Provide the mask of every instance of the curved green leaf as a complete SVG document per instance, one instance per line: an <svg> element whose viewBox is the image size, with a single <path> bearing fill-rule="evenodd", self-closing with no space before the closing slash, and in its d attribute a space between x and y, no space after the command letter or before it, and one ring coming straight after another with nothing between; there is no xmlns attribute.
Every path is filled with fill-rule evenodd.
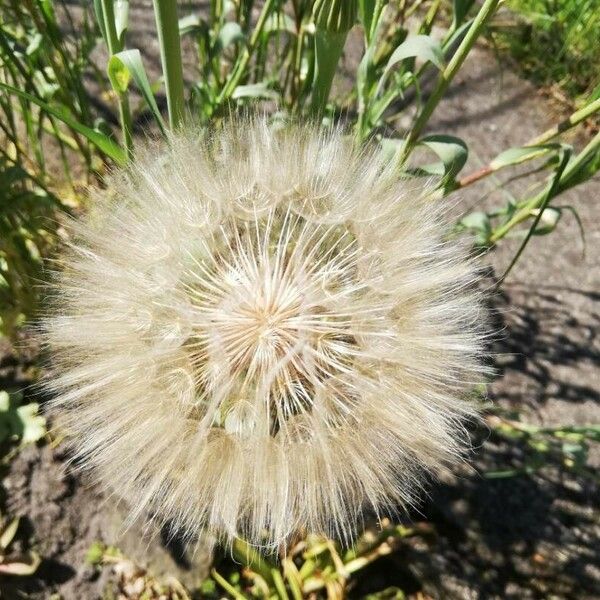
<svg viewBox="0 0 600 600"><path fill-rule="evenodd" d="M166 135L166 127L157 104L143 64L141 54L138 49L130 49L118 53L111 57L109 64L109 74L112 67L121 71L125 70L133 79L150 109L159 126L163 135Z"/></svg>
<svg viewBox="0 0 600 600"><path fill-rule="evenodd" d="M239 24L235 22L226 22L218 34L215 46L215 51L221 51L234 44L246 40L245 36Z"/></svg>
<svg viewBox="0 0 600 600"><path fill-rule="evenodd" d="M394 66L406 58L418 58L422 60L431 62L441 71L444 67L444 54L439 44L431 37L424 35L414 35L409 37L393 52L388 61L379 82L377 93L381 90L391 71Z"/></svg>
<svg viewBox="0 0 600 600"><path fill-rule="evenodd" d="M440 135L431 135L421 138L418 145L422 145L432 150L440 159L442 162L420 168L429 173L437 175L443 175L447 178L453 180L464 166L468 158L468 148L465 142L456 136L438 134Z"/></svg>
<svg viewBox="0 0 600 600"><path fill-rule="evenodd" d="M208 26L204 20L200 18L197 14L190 14L180 19L178 24L179 28L180 36L191 34L198 34L207 32Z"/></svg>

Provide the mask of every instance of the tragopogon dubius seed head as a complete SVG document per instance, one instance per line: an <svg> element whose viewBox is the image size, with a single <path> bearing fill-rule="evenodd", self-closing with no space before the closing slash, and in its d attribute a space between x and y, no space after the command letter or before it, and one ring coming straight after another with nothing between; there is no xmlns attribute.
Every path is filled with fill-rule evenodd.
<svg viewBox="0 0 600 600"><path fill-rule="evenodd" d="M55 283L53 308L45 322L45 336L55 366L49 385L82 464L91 467L100 480L130 501L133 518L151 513L192 536L203 530L227 540L239 535L254 543L276 548L302 529L350 539L364 509L380 511L413 503L426 473L435 472L459 456L465 440L462 421L473 412L463 395L481 376L480 304L473 288L473 270L457 245L445 241L438 200L421 182L398 179L375 150L357 148L338 131L293 125L274 133L262 119L231 122L219 132L176 134L168 148L139 157L129 171L112 175L105 191L95 192L91 214L73 225L73 236Z"/></svg>

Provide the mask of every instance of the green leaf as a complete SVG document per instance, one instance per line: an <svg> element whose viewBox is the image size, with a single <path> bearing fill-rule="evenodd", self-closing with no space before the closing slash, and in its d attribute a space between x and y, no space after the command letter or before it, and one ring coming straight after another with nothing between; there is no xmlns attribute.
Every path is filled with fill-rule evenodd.
<svg viewBox="0 0 600 600"><path fill-rule="evenodd" d="M407 58L418 58L424 61L432 62L438 69L442 70L444 66L444 57L443 52L439 44L431 37L424 35L414 35L409 37L393 52L388 61L378 84L377 93L381 90L391 71L394 66Z"/></svg>
<svg viewBox="0 0 600 600"><path fill-rule="evenodd" d="M295 36L296 34L296 26L294 21L288 14L277 12L270 15L265 22L263 29L264 34L269 34L279 32L287 32Z"/></svg>
<svg viewBox="0 0 600 600"><path fill-rule="evenodd" d="M376 0L358 0L358 16L359 20L362 24L368 39L368 35L370 32L372 27L372 23L373 17L375 13L375 8Z"/></svg>
<svg viewBox="0 0 600 600"><path fill-rule="evenodd" d="M492 228L489 216L485 213L480 211L475 211L464 217L459 223L459 226L463 227L463 228L472 230L476 233L476 237L475 241L477 245L483 246L487 245L492 232Z"/></svg>
<svg viewBox="0 0 600 600"><path fill-rule="evenodd" d="M552 151L557 151L561 149L561 144L545 144L537 146L529 146L510 148L502 152L493 159L490 163L491 169L495 171L505 167L519 164L544 155Z"/></svg>
<svg viewBox="0 0 600 600"><path fill-rule="evenodd" d="M107 35L104 21L102 4L102 0L93 0L94 10L96 18L96 22L98 23L100 29L101 35L106 45L107 43Z"/></svg>
<svg viewBox="0 0 600 600"><path fill-rule="evenodd" d="M113 88L118 94L126 94L131 79L131 75L128 69L123 62L114 55L108 61L107 71L110 82Z"/></svg>
<svg viewBox="0 0 600 600"><path fill-rule="evenodd" d="M34 443L42 438L46 432L46 419L38 414L39 406L37 403L31 403L17 408L17 414L22 426L21 444Z"/></svg>
<svg viewBox="0 0 600 600"><path fill-rule="evenodd" d="M139 49L129 49L116 54L109 60L109 71L111 63L115 69L127 71L128 76L132 77L158 124L163 135L166 135L166 126L162 117L144 67Z"/></svg>
<svg viewBox="0 0 600 600"><path fill-rule="evenodd" d="M245 41L245 36L239 24L235 22L227 22L221 29L218 34L215 46L215 51L220 52L232 45L238 42Z"/></svg>
<svg viewBox="0 0 600 600"><path fill-rule="evenodd" d="M180 36L203 33L208 30L208 26L205 21L195 14L191 14L179 19L179 28Z"/></svg>
<svg viewBox="0 0 600 600"><path fill-rule="evenodd" d="M456 136L437 134L424 137L418 143L428 148L436 154L441 160L441 164L423 167L421 168L433 174L443 175L449 179L453 179L465 165L468 158L468 148L465 142Z"/></svg>
<svg viewBox="0 0 600 600"><path fill-rule="evenodd" d="M471 7L473 6L475 0L453 0L453 19L452 28L454 29L462 23Z"/></svg>
<svg viewBox="0 0 600 600"><path fill-rule="evenodd" d="M43 437L46 432L46 419L38 414L39 407L37 403L31 403L20 406L21 398L20 394L10 394L5 391L0 391L0 441L12 439L20 439L21 444L34 443Z"/></svg>
<svg viewBox="0 0 600 600"><path fill-rule="evenodd" d="M114 4L115 24L115 28L120 48L123 48L125 43L125 36L128 28L129 12L129 0L115 0Z"/></svg>
<svg viewBox="0 0 600 600"><path fill-rule="evenodd" d="M105 552L106 546L101 542L96 540L90 547L87 552L85 556L85 561L89 564L94 565L98 565L102 562Z"/></svg>
<svg viewBox="0 0 600 600"><path fill-rule="evenodd" d="M561 217L562 213L560 209L552 207L546 207L541 213L538 223L533 231L532 235L545 235L554 231ZM533 216L537 217L540 212L540 209L534 209L530 212Z"/></svg>
<svg viewBox="0 0 600 600"><path fill-rule="evenodd" d="M278 93L274 90L269 88L265 82L261 82L259 83L237 86L232 95L232 99L251 98L260 98L278 101L280 98Z"/></svg>
<svg viewBox="0 0 600 600"><path fill-rule="evenodd" d="M64 123L69 127L82 135L92 143L108 157L119 165L125 165L127 161L127 157L125 152L120 146L107 136L80 123L67 114L63 110L49 104L30 94L7 84L0 82L0 88L8 92L35 104Z"/></svg>
<svg viewBox="0 0 600 600"><path fill-rule="evenodd" d="M0 574L3 574L19 576L28 576L34 574L38 567L41 561L40 557L35 552L30 552L30 557L31 561L29 564L21 562L14 562L0 563Z"/></svg>

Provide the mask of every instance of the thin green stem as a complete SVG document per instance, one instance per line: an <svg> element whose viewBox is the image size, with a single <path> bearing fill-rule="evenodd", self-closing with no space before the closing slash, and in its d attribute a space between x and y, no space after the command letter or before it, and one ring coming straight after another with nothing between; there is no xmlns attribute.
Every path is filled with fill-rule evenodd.
<svg viewBox="0 0 600 600"><path fill-rule="evenodd" d="M225 578L220 575L216 569L211 569L211 575L220 586L236 600L247 600L246 596L234 588Z"/></svg>
<svg viewBox="0 0 600 600"><path fill-rule="evenodd" d="M552 181L548 186L544 193L539 196L539 205L537 208L538 211L524 239L504 273L496 283L496 288L498 288L506 278L518 261L534 233L541 218L544 211L553 197L557 192L560 180L565 170L569 157L569 153L565 152L558 168Z"/></svg>
<svg viewBox="0 0 600 600"><path fill-rule="evenodd" d="M542 145L550 141L557 136L574 127L600 110L600 99L590 103L590 104L575 112L566 119L526 143L524 147ZM496 172L500 168L487 165L459 179L457 183L457 188L462 188L472 184Z"/></svg>
<svg viewBox="0 0 600 600"><path fill-rule="evenodd" d="M185 113L184 88L182 60L176 0L154 0L154 8L159 40L163 73L166 92L169 116L169 123L172 130L179 128L183 124Z"/></svg>
<svg viewBox="0 0 600 600"><path fill-rule="evenodd" d="M233 543L231 549L232 554L235 560L246 566L257 573L269 584L273 584L272 570L277 567L264 557L252 546L240 538L236 538Z"/></svg>
<svg viewBox="0 0 600 600"><path fill-rule="evenodd" d="M123 138L123 145L129 160L133 157L132 120L128 97L126 92L115 90L117 96L119 115ZM122 48L117 35L113 0L100 0L104 27L109 54L112 56L121 51Z"/></svg>
<svg viewBox="0 0 600 600"><path fill-rule="evenodd" d="M572 128L588 118L600 110L600 97L569 116L569 117L528 142L526 145L530 146L543 144L547 142L562 133Z"/></svg>
<svg viewBox="0 0 600 600"><path fill-rule="evenodd" d="M484 26L494 13L501 0L485 0L485 1L463 39L459 47L440 76L432 93L417 118L407 138L400 148L396 159L399 166L403 165L419 138L429 119L478 38Z"/></svg>
<svg viewBox="0 0 600 600"><path fill-rule="evenodd" d="M230 75L217 99L217 105L229 99L231 95L238 85L242 77L253 54L263 30L266 21L276 3L277 0L266 0L264 4L256 25L251 36L247 46L243 50L235 64Z"/></svg>

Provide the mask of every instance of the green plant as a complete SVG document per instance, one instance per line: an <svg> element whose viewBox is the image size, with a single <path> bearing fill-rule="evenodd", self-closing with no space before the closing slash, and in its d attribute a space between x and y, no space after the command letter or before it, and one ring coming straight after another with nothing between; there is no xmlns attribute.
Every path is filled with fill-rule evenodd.
<svg viewBox="0 0 600 600"><path fill-rule="evenodd" d="M435 532L428 524L418 523L411 527L405 527L383 519L378 527L368 527L353 548L344 550L327 538L311 535L293 545L280 562L268 560L242 540L237 540L232 548L233 563L225 557L220 566L212 569L209 577L195 590L185 590L181 584L171 578L169 582L161 582L149 572L130 561L117 548L98 542L91 546L86 557L87 561L98 569L110 567L118 576L116 587L125 599L137 583L137 590L144 590L147 598L187 599L191 597L207 599L220 598L225 594L237 600L247 600L252 598L270 600L299 600L315 598L341 599L359 583L365 570L379 560L389 555L414 538L426 541L435 538ZM368 597L372 600L380 599L405 600L405 594L398 588L393 586Z"/></svg>
<svg viewBox="0 0 600 600"><path fill-rule="evenodd" d="M17 441L22 445L36 442L42 438L46 433L46 421L44 417L38 414L38 404L34 403L22 404L22 395L19 393L12 393L2 390L0 393L0 444Z"/></svg>
<svg viewBox="0 0 600 600"><path fill-rule="evenodd" d="M564 426L549 427L535 426L521 421L513 416L509 418L498 415L490 415L487 420L488 424L493 428L494 434L511 442L519 442L525 447L526 453L522 465L505 469L485 472L485 478L501 478L532 474L549 467L557 466L594 480L598 481L598 473L589 463L590 445L600 442L600 425L578 426Z"/></svg>
<svg viewBox="0 0 600 600"><path fill-rule="evenodd" d="M88 175L98 169L97 147L77 130L68 125L69 119L92 129L96 124L90 93L84 83L89 75L102 85L102 79L89 57L96 44L97 30L87 11L83 11L83 20L76 24L72 21L67 6L61 1L27 0L23 2L8 0L0 6L0 83L25 93L18 96L4 94L0 96L0 133L4 138L2 154L47 184L55 180L60 168L71 186L75 185L74 167L82 161L84 181L89 182ZM49 157L58 154L58 164L50 164ZM38 100L33 103L25 94ZM65 35L65 26L70 33ZM45 110L46 105L54 110Z"/></svg>
<svg viewBox="0 0 600 600"><path fill-rule="evenodd" d="M88 57L96 44L96 26L85 10L83 20L75 25L64 3L39 0L9 0L0 6L0 155L0 334L14 337L20 324L35 313L39 286L43 279L42 262L54 248L61 216L77 205L81 188L95 180L106 156L118 161L115 142L94 127L102 125L95 116L90 93L84 83L88 76L102 84L102 79Z"/></svg>
<svg viewBox="0 0 600 600"><path fill-rule="evenodd" d="M52 246L56 235L55 213L63 207L56 197L41 182L28 175L21 165L0 157L0 333L13 338L19 325L34 312L37 300L37 285L40 281L42 268L42 258Z"/></svg>
<svg viewBox="0 0 600 600"><path fill-rule="evenodd" d="M554 88L576 103L583 101L591 94L600 95L600 70L597 59L600 34L600 13L596 0L508 0L507 7L491 28L490 33L493 41L499 48L508 50L515 59L518 67L537 84Z"/></svg>
<svg viewBox="0 0 600 600"><path fill-rule="evenodd" d="M527 25L502 29L498 0L453 0L450 20L441 1L333 0L265 0L210 0L207 12L184 13L174 0L154 0L168 116L160 114L155 82L148 80L141 49L127 47L127 2L96 0L97 25L110 55L106 69L119 117L120 137L97 125L83 80L89 70L103 83L105 77L85 59L96 40L96 27L88 21L80 40L66 45L57 25L55 3L12 0L4 5L0 31L2 133L8 142L2 152L0 272L0 295L3 332L13 334L21 321L34 310L36 296L32 284L40 275L40 259L52 246L57 229L47 225L57 212L67 210L63 195L49 183L45 139L59 149L66 178L74 179L68 157L73 153L82 159L88 174L100 169L97 158L123 165L136 156L131 97L135 86L163 136L185 125L187 114L195 122L216 127L232 114L265 105L279 109L273 120L306 119L326 124L345 119L350 136L377 148L405 178L436 178L439 201L500 172L528 168L538 181L520 196L485 210L471 210L456 223L455 234L471 236L474 248L488 250L512 237L520 237L520 244L498 279L499 286L534 238L554 232L565 212L578 213L558 200L562 193L591 179L600 169L600 133L592 133L578 151L566 143L564 133L597 117L600 112L596 54L600 17L592 0L513 0L511 7L526 12ZM428 129L430 120L477 41L489 31L518 57L540 84L557 84L577 98L578 109L567 119L519 147L501 149L489 164L468 174L464 172L470 150L464 140ZM343 554L328 541L312 538L284 564L283 570L245 550L248 577L213 574L213 592L219 585L236 598L246 594L300 598L307 591L324 589L334 598L351 578L352 569L372 555ZM519 473L535 472L547 457L558 457L568 467L584 470L588 440L598 440L597 427L544 429L502 420L490 421L500 435L521 439L534 451L534 458ZM349 89L340 94L334 81L354 25L360 26L364 47ZM198 56L195 82L186 90L183 79L180 38L192 39ZM411 116L411 125L402 133L395 129L402 114Z"/></svg>

